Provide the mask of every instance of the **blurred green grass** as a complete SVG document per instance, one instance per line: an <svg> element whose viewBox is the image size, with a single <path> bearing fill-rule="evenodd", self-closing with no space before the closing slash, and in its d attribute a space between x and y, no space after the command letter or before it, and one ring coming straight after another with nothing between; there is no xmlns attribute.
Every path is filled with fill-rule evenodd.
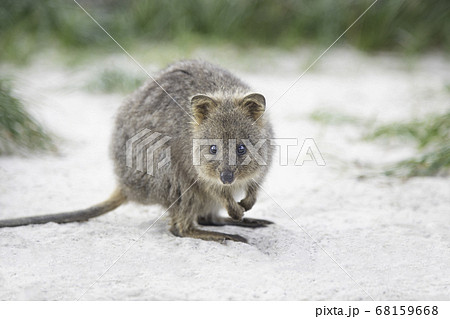
<svg viewBox="0 0 450 319"><path fill-rule="evenodd" d="M442 146L438 146L430 150L415 157L398 162L384 172L388 176L412 177L417 176L448 176L450 169L450 143L447 143Z"/></svg>
<svg viewBox="0 0 450 319"><path fill-rule="evenodd" d="M256 1L246 0L211 1L207 0L136 1L102 0L79 0L80 4L120 43L129 46L142 42L178 42L183 43L194 41L231 43L239 47L266 46L289 47L307 45L329 45L374 1L370 0L286 0L279 1L265 0ZM0 60L24 62L35 53L51 45L72 50L117 49L109 37L71 0L1 0L0 5ZM415 53L433 49L450 50L450 2L446 0L379 0L358 23L351 28L341 41L366 51L387 50L398 50Z"/></svg>
<svg viewBox="0 0 450 319"><path fill-rule="evenodd" d="M99 73L87 83L86 89L92 92L111 93L122 93L127 94L132 92L144 83L147 78L139 72L139 75L131 74L123 70L110 68L106 68Z"/></svg>
<svg viewBox="0 0 450 319"><path fill-rule="evenodd" d="M326 125L344 125L348 124L353 125L361 125L364 121L360 118L346 113L326 110L324 109L318 109L309 114L309 118L314 121Z"/></svg>
<svg viewBox="0 0 450 319"><path fill-rule="evenodd" d="M439 114L431 114L421 119L415 119L405 122L397 122L381 125L377 125L373 119L365 119L341 112L320 109L313 112L309 115L309 119L323 125L351 125L360 127L365 133L362 134L361 139L368 142L379 140L389 142L408 143L413 145L417 150L417 154L410 158L394 163L383 169L383 173L388 176L406 177L423 176L447 176L450 172L450 112Z"/></svg>
<svg viewBox="0 0 450 319"><path fill-rule="evenodd" d="M418 149L422 150L431 145L436 144L440 144L443 142L450 142L450 112L437 115L430 115L426 118L413 120L405 123L395 123L379 126L372 132L365 136L365 140L373 140L382 138L389 139L395 138L404 141L412 141L417 145Z"/></svg>
<svg viewBox="0 0 450 319"><path fill-rule="evenodd" d="M408 159L396 163L385 171L386 175L404 176L408 177L419 176L428 176L447 175L450 171L450 112L447 113L430 115L422 119L418 119L403 123L393 123L377 127L374 131L366 135L364 139L369 141L378 139L395 140L402 142L411 142L415 144L418 150L418 155Z"/></svg>
<svg viewBox="0 0 450 319"><path fill-rule="evenodd" d="M0 79L0 155L21 154L26 154L31 151L55 151L56 149L51 136L25 109L23 101L14 95L10 81L4 79Z"/></svg>

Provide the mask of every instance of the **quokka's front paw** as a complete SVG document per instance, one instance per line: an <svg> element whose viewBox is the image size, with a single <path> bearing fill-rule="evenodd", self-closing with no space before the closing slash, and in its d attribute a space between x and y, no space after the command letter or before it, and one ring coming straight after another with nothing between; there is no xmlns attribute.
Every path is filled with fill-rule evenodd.
<svg viewBox="0 0 450 319"><path fill-rule="evenodd" d="M246 210L244 211L248 211L249 210L254 206L255 202L256 201L250 200L248 200L245 198L241 200L238 204Z"/></svg>
<svg viewBox="0 0 450 319"><path fill-rule="evenodd" d="M227 210L230 217L234 220L238 221L242 220L245 211L244 207L243 207L239 205L233 205L235 206L231 207Z"/></svg>

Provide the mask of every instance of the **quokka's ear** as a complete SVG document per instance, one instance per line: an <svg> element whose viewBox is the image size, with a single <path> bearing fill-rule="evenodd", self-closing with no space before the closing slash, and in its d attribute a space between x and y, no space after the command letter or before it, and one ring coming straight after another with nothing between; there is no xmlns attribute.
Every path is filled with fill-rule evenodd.
<svg viewBox="0 0 450 319"><path fill-rule="evenodd" d="M241 103L240 104L247 113L255 120L256 120L262 116L265 110L266 105L266 101L264 96L258 93L253 93L248 95L243 98Z"/></svg>
<svg viewBox="0 0 450 319"><path fill-rule="evenodd" d="M198 124L199 124L207 118L212 110L217 107L217 104L215 100L214 100L210 97L209 96L200 94L201 95L196 95L191 98L191 106L193 115Z"/></svg>

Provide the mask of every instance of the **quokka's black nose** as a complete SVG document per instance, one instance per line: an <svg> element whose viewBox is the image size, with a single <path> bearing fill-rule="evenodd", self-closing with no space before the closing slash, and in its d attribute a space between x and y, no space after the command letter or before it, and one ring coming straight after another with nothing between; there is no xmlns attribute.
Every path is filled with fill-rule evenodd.
<svg viewBox="0 0 450 319"><path fill-rule="evenodd" d="M232 183L234 179L234 175L233 172L229 171L224 171L220 173L220 177L221 181L225 184L230 184Z"/></svg>

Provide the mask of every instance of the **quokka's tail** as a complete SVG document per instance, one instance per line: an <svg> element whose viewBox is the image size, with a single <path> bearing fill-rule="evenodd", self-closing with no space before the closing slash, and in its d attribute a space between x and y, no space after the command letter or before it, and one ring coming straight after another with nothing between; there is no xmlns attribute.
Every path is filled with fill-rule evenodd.
<svg viewBox="0 0 450 319"><path fill-rule="evenodd" d="M86 209L69 212L36 216L0 220L0 227L12 227L29 225L34 224L43 224L51 222L60 223L66 223L86 221L90 219L104 214L115 209L126 201L126 196L117 188L113 193L110 198L103 202Z"/></svg>

